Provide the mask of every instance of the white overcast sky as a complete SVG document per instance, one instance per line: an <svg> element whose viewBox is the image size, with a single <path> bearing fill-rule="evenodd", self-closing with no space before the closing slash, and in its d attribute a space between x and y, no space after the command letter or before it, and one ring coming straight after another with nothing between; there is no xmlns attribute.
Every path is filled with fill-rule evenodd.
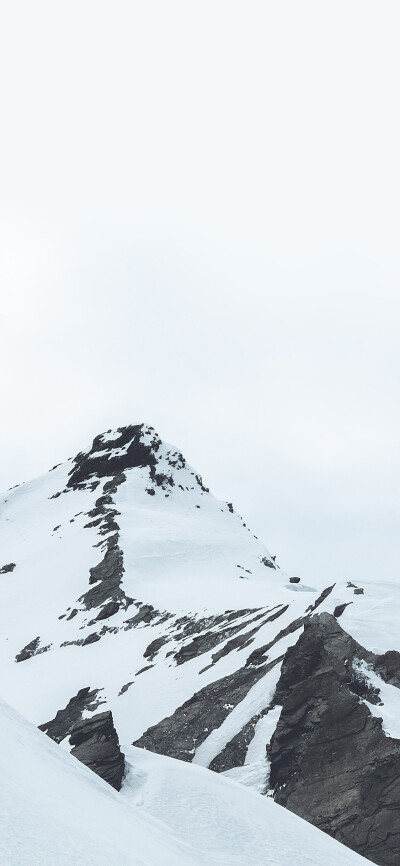
<svg viewBox="0 0 400 866"><path fill-rule="evenodd" d="M218 497L230 500L290 573L354 579L399 572L399 409L400 67L400 6L398 0L183 0L45 1L4 4L0 24L0 225L1 489L39 474L84 447L99 431L145 419L168 441L178 445Z"/></svg>

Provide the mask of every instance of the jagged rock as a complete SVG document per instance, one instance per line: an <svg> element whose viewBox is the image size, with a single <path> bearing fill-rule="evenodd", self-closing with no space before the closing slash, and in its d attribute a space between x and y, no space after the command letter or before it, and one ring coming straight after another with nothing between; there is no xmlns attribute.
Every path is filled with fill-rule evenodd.
<svg viewBox="0 0 400 866"><path fill-rule="evenodd" d="M91 644L100 640L101 638L99 634L95 632L94 632L90 634L83 640L82 645L85 646Z"/></svg>
<svg viewBox="0 0 400 866"><path fill-rule="evenodd" d="M167 636L161 636L150 643L146 650L144 651L143 656L145 658L150 660L148 661L153 661L154 657L168 640Z"/></svg>
<svg viewBox="0 0 400 866"><path fill-rule="evenodd" d="M388 683L400 688L400 652L393 650L391 650L382 655L376 657L374 664L375 671Z"/></svg>
<svg viewBox="0 0 400 866"><path fill-rule="evenodd" d="M155 666L153 664L149 664L149 665L143 667L139 670L136 672L136 676L137 676L145 672Z"/></svg>
<svg viewBox="0 0 400 866"><path fill-rule="evenodd" d="M215 653L213 653L211 658L212 662L199 672L202 673L214 665L223 657L236 650L247 647L249 645L253 642L254 636L259 631L259 626L257 626L243 634L237 635L225 643L224 646Z"/></svg>
<svg viewBox="0 0 400 866"><path fill-rule="evenodd" d="M37 652L40 642L40 636L38 636L31 641L17 654L15 658L16 662L21 662L30 658Z"/></svg>
<svg viewBox="0 0 400 866"><path fill-rule="evenodd" d="M283 708L268 751L271 764L270 784L274 791L275 800L366 857L383 866L398 866L400 855L400 742L385 735L379 718L374 717L359 696L376 703L380 697L368 685L352 663L361 659L390 676L398 676L398 653L393 660L375 656L363 648L341 628L333 616L325 613L305 621L303 634L285 655L274 701Z"/></svg>
<svg viewBox="0 0 400 866"><path fill-rule="evenodd" d="M130 681L128 682L122 686L118 694L118 696L120 696L124 694L130 687L133 683L133 681Z"/></svg>
<svg viewBox="0 0 400 866"><path fill-rule="evenodd" d="M334 583L333 585L326 587L319 596L314 603L307 608L307 612L310 613L314 612L329 595L332 591L335 585Z"/></svg>
<svg viewBox="0 0 400 866"><path fill-rule="evenodd" d="M7 564L0 568L0 575L13 572L16 566L16 564L12 562Z"/></svg>
<svg viewBox="0 0 400 866"><path fill-rule="evenodd" d="M251 653L246 662L246 666L254 666L266 661L268 651L281 640L301 628L307 618L301 617L295 620L294 620L285 628L280 631L269 643L258 648ZM274 616L269 619L271 620L282 614L287 610L288 606L286 606Z"/></svg>
<svg viewBox="0 0 400 866"><path fill-rule="evenodd" d="M155 610L152 605L147 605L143 604L140 608L137 614L129 619L125 621L124 625L125 631L137 625L142 622L149 624L151 620L158 616L159 612Z"/></svg>
<svg viewBox="0 0 400 866"><path fill-rule="evenodd" d="M102 560L95 566L90 569L90 573L89 584L94 585L85 593L79 598L79 602L85 605L88 610L98 607L109 601L119 602L127 607L127 600L125 594L121 586L124 571L123 560L123 554L118 544L118 535L109 538L106 543L107 547Z"/></svg>
<svg viewBox="0 0 400 866"><path fill-rule="evenodd" d="M295 577L289 577L289 582L293 584L298 584L300 581L300 577L293 576Z"/></svg>
<svg viewBox="0 0 400 866"><path fill-rule="evenodd" d="M261 561L265 566L274 569L278 568L277 567L275 561L276 557L273 557L270 559L266 557L261 557Z"/></svg>
<svg viewBox="0 0 400 866"><path fill-rule="evenodd" d="M108 618L116 614L119 609L119 604L115 601L109 601L100 611L97 616L95 620L100 620Z"/></svg>
<svg viewBox="0 0 400 866"><path fill-rule="evenodd" d="M257 612L258 609L243 609L235 611L228 610L221 614L208 616L197 619L194 617L184 616L176 619L173 626L176 630L177 626L179 630L174 633L174 638L177 640L186 638L186 637L201 633L212 626L214 627L222 624L231 622L233 619Z"/></svg>
<svg viewBox="0 0 400 866"><path fill-rule="evenodd" d="M261 711L251 718L237 734L228 742L224 748L212 761L209 766L209 769L218 773L227 771L235 767L244 766L248 748L254 736L256 726L260 719L268 712L269 707L267 704ZM283 656L280 656L269 664L267 669L269 670L282 662Z"/></svg>
<svg viewBox="0 0 400 866"><path fill-rule="evenodd" d="M233 708L244 699L251 687L275 665L276 661L266 664L263 658L262 663L240 668L234 673L218 680L203 688L176 710L174 714L148 729L133 745L186 761L191 761L196 750L215 728L219 727Z"/></svg>
<svg viewBox="0 0 400 866"><path fill-rule="evenodd" d="M262 626L275 620L287 610L287 606L284 607L278 606L279 610L274 613L270 611L264 611L240 626L241 629L254 623L258 623L255 627L241 634L237 635L225 643L223 647L216 652L212 654L212 662L200 671L200 674L207 670L219 661L223 657L227 655L231 652L249 646L253 641L254 637ZM238 631L238 627L231 630L230 634L234 634L234 631ZM229 637L229 633L225 631L224 638ZM261 654L264 655L264 647Z"/></svg>
<svg viewBox="0 0 400 866"><path fill-rule="evenodd" d="M346 608L350 604L353 602L349 602L347 603L343 603L336 606L333 612L333 616L337 618L341 616Z"/></svg>
<svg viewBox="0 0 400 866"><path fill-rule="evenodd" d="M46 646L40 647L40 635L27 644L15 657L15 662L21 662L29 659L32 657L48 651L52 645L50 644Z"/></svg>
<svg viewBox="0 0 400 866"><path fill-rule="evenodd" d="M121 606L127 609L133 600L126 595L122 587L122 583L124 571L123 553L119 545L119 526L114 518L120 513L113 506L112 493L116 492L119 485L126 481L126 476L121 472L116 474L112 480L105 483L103 487L103 495L96 500L94 509L88 512L88 516L95 518L89 523L85 524L84 528L99 526L99 535L109 535L105 542L100 541L96 546L101 545L103 550L105 545L105 552L102 560L90 569L89 584L93 587L79 598L79 602L83 603L88 610L104 605L95 619L103 619L115 614ZM97 437L99 441L103 437Z"/></svg>
<svg viewBox="0 0 400 866"><path fill-rule="evenodd" d="M98 696L101 689L96 689L90 690L89 686L79 690L77 694L70 699L66 707L58 711L53 719L43 724L39 725L39 729L46 733L52 739L59 743L68 735L70 734L74 726L81 718L84 710L94 711L102 702Z"/></svg>
<svg viewBox="0 0 400 866"><path fill-rule="evenodd" d="M225 622L230 624L216 630L206 632L195 637L190 643L183 646L175 653L174 657L177 665L179 665L191 659L209 651L221 643L233 637L238 632L242 631L256 621L265 617L267 612L265 610L260 613L258 608L253 610L258 614L251 619L236 623L236 619L241 619L254 611L249 609L238 611L212 618L210 620L214 626ZM217 660L239 646L245 645L250 638L250 632L248 632L236 641L226 645L219 653L215 654L215 661L213 656L213 664ZM274 619L281 614L276 614L270 618ZM268 617L264 622L271 621Z"/></svg>
<svg viewBox="0 0 400 866"><path fill-rule="evenodd" d="M152 466L157 462L154 453L157 436L151 446L144 444L141 440L144 424L139 424L117 429L121 436L113 440L111 449L107 451L104 437L101 435L96 437L89 452L78 454L74 461L74 466L71 471L67 487L74 489L84 486L94 476L98 478L115 476L121 473L126 469L141 466ZM125 453L118 453L127 445Z"/></svg>
<svg viewBox="0 0 400 866"><path fill-rule="evenodd" d="M71 752L74 756L117 790L120 790L125 769L124 756L120 749L118 737L114 725L111 710L98 714L88 719L84 719L74 725L70 738Z"/></svg>
<svg viewBox="0 0 400 866"><path fill-rule="evenodd" d="M196 620L186 617L181 618L175 621L175 627L183 625L183 630L176 632L173 636L176 640L183 639L189 636L198 635L193 641L180 648L174 657L178 665L208 651L258 619L262 618L266 613L265 609L260 612L260 608L233 611L229 610L222 614ZM235 620L242 619L252 613L258 614L252 619L235 625L231 625ZM224 626L214 631L207 631L210 626L214 627ZM222 651L222 655L227 654Z"/></svg>

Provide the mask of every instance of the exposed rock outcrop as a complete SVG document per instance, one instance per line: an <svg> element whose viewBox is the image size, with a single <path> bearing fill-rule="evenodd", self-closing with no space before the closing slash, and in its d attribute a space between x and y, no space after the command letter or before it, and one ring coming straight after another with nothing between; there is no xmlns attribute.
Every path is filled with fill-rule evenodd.
<svg viewBox="0 0 400 866"><path fill-rule="evenodd" d="M120 436L112 440L112 447L107 449L107 434L97 436L93 441L90 451L78 454L74 461L74 465L71 471L67 486L72 489L76 489L87 484L90 479L115 476L126 469L141 466L151 466L157 462L154 453L160 441L156 436L150 446L146 444L141 440L144 425L138 424L118 429Z"/></svg>
<svg viewBox="0 0 400 866"><path fill-rule="evenodd" d="M100 690L87 687L80 690L76 695L71 698L66 707L58 711L53 719L38 727L58 744L68 736L72 754L116 789L120 791L124 770L124 757L120 749L118 736L113 723L112 711L101 712L86 719L82 718L84 711L92 712L103 702L99 696Z"/></svg>
<svg viewBox="0 0 400 866"><path fill-rule="evenodd" d="M15 662L21 662L29 659L32 657L48 651L52 645L40 646L40 636L37 636L24 647L15 657Z"/></svg>
<svg viewBox="0 0 400 866"><path fill-rule="evenodd" d="M126 607L126 597L121 585L124 571L123 562L123 555L118 543L118 535L114 535L107 539L105 552L102 560L95 566L90 569L90 574L89 583L92 587L86 593L79 598L79 602L85 606L88 610L99 607L111 601L121 604Z"/></svg>
<svg viewBox="0 0 400 866"><path fill-rule="evenodd" d="M38 726L44 732L57 743L60 743L64 738L70 734L75 724L81 720L84 711L93 711L103 702L99 696L100 689L96 689L90 690L89 686L79 690L77 694L71 698L66 706L62 709L58 711L53 719Z"/></svg>
<svg viewBox="0 0 400 866"><path fill-rule="evenodd" d="M83 719L74 726L70 737L71 753L73 755L90 769L102 778L117 790L120 790L125 769L124 756L120 749L118 737L114 725L111 710L95 715L88 719Z"/></svg>
<svg viewBox="0 0 400 866"><path fill-rule="evenodd" d="M260 661L239 670L208 685L196 693L170 716L148 729L133 745L188 762L192 760L196 750L214 729L218 728L236 705L244 699L251 687L280 661L276 659L268 664L263 656Z"/></svg>
<svg viewBox="0 0 400 866"><path fill-rule="evenodd" d="M383 866L394 866L400 862L400 742L384 734L380 719L372 715L363 698L370 703L380 703L379 693L371 688L357 666L357 661L364 661L386 679L397 686L399 673L399 653L378 657L363 648L341 628L333 616L323 613L304 622L304 632L296 643L286 652L275 696L275 703L282 706L280 718L268 751L271 764L270 784L277 802L314 824L357 852Z"/></svg>
<svg viewBox="0 0 400 866"><path fill-rule="evenodd" d="M0 575L13 572L16 566L16 564L12 562L6 564L0 568Z"/></svg>
<svg viewBox="0 0 400 866"><path fill-rule="evenodd" d="M92 519L84 528L96 526L99 534L108 536L104 542L100 542L104 554L102 560L90 569L89 583L91 588L78 599L89 610L102 606L96 619L104 619L117 613L120 607L127 609L133 600L126 595L122 587L124 568L122 551L119 545L119 526L115 519L119 512L113 507L114 503L112 497L120 485L126 481L126 476L122 473L118 473L112 480L105 483L103 487L103 495L96 500L95 507L88 514Z"/></svg>
<svg viewBox="0 0 400 866"><path fill-rule="evenodd" d="M384 654L376 657L374 664L375 671L388 683L400 688L400 652L393 650L389 650Z"/></svg>

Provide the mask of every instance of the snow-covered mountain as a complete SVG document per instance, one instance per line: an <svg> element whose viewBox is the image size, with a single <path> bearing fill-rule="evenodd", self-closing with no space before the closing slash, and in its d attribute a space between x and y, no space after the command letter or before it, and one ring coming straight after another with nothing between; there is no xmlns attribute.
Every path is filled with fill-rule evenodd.
<svg viewBox="0 0 400 866"><path fill-rule="evenodd" d="M277 800L378 863L395 863L400 853L399 731L390 717L397 714L400 678L399 594L397 581L386 574L360 586L353 583L345 567L333 585L321 577L317 584L287 576L229 503L217 501L177 449L162 442L153 429L143 423L98 435L90 447L42 477L7 492L1 500L0 570L1 696L68 750L77 724L110 710L124 755L130 755L133 746L212 769L263 794L269 791Z"/></svg>
<svg viewBox="0 0 400 866"><path fill-rule="evenodd" d="M250 652L269 642L315 602L318 591L301 592L275 565L272 556L228 503L216 501L176 449L162 443L152 428L141 425L96 437L91 448L39 478L6 493L2 505L0 634L2 642L2 696L37 725L52 719L83 687L98 691L86 713L98 708L111 709L121 741L130 744L173 712L198 691L245 668ZM238 679L236 698L228 685L208 709L217 712L219 725L240 704L260 676L259 663L249 665ZM270 662L285 653L290 637L281 639L269 654ZM187 758L194 756L196 745L193 739Z"/></svg>

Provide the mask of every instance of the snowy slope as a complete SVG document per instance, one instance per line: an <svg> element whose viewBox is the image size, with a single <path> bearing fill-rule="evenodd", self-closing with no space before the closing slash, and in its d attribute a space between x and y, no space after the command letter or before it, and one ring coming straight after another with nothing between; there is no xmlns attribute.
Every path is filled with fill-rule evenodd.
<svg viewBox="0 0 400 866"><path fill-rule="evenodd" d="M322 577L318 585L293 584L230 504L216 500L177 449L162 442L151 426L138 425L97 436L91 447L43 476L6 493L0 503L0 694L36 725L47 723L85 688L93 693L91 701L76 707L82 717L111 708L123 749L135 742L149 749L225 772L262 792L268 788L268 767L264 749L276 726L280 711L270 705L286 648L296 642L312 609L332 613L338 604L348 603L340 622L366 646L382 651L400 647L396 618L400 613L395 582L365 586L363 595L350 585L351 575L343 573L332 588ZM225 759L224 747L239 736L237 765Z"/></svg>
<svg viewBox="0 0 400 866"><path fill-rule="evenodd" d="M355 866L366 861L266 798L261 798L241 786L198 768L132 749L133 766L129 769L123 791L119 794L1 701L0 706L0 771L2 782L0 790L0 866L141 866L235 866L247 866L249 860L256 866L289 866L298 861L301 849L301 866Z"/></svg>
<svg viewBox="0 0 400 866"><path fill-rule="evenodd" d="M0 760L2 783L0 793L1 806L0 863L4 866L92 866L134 866L155 866L161 864L202 864L192 846L186 844L143 810L133 807L116 794L114 790L35 728L1 700L0 705L0 725L2 746Z"/></svg>

